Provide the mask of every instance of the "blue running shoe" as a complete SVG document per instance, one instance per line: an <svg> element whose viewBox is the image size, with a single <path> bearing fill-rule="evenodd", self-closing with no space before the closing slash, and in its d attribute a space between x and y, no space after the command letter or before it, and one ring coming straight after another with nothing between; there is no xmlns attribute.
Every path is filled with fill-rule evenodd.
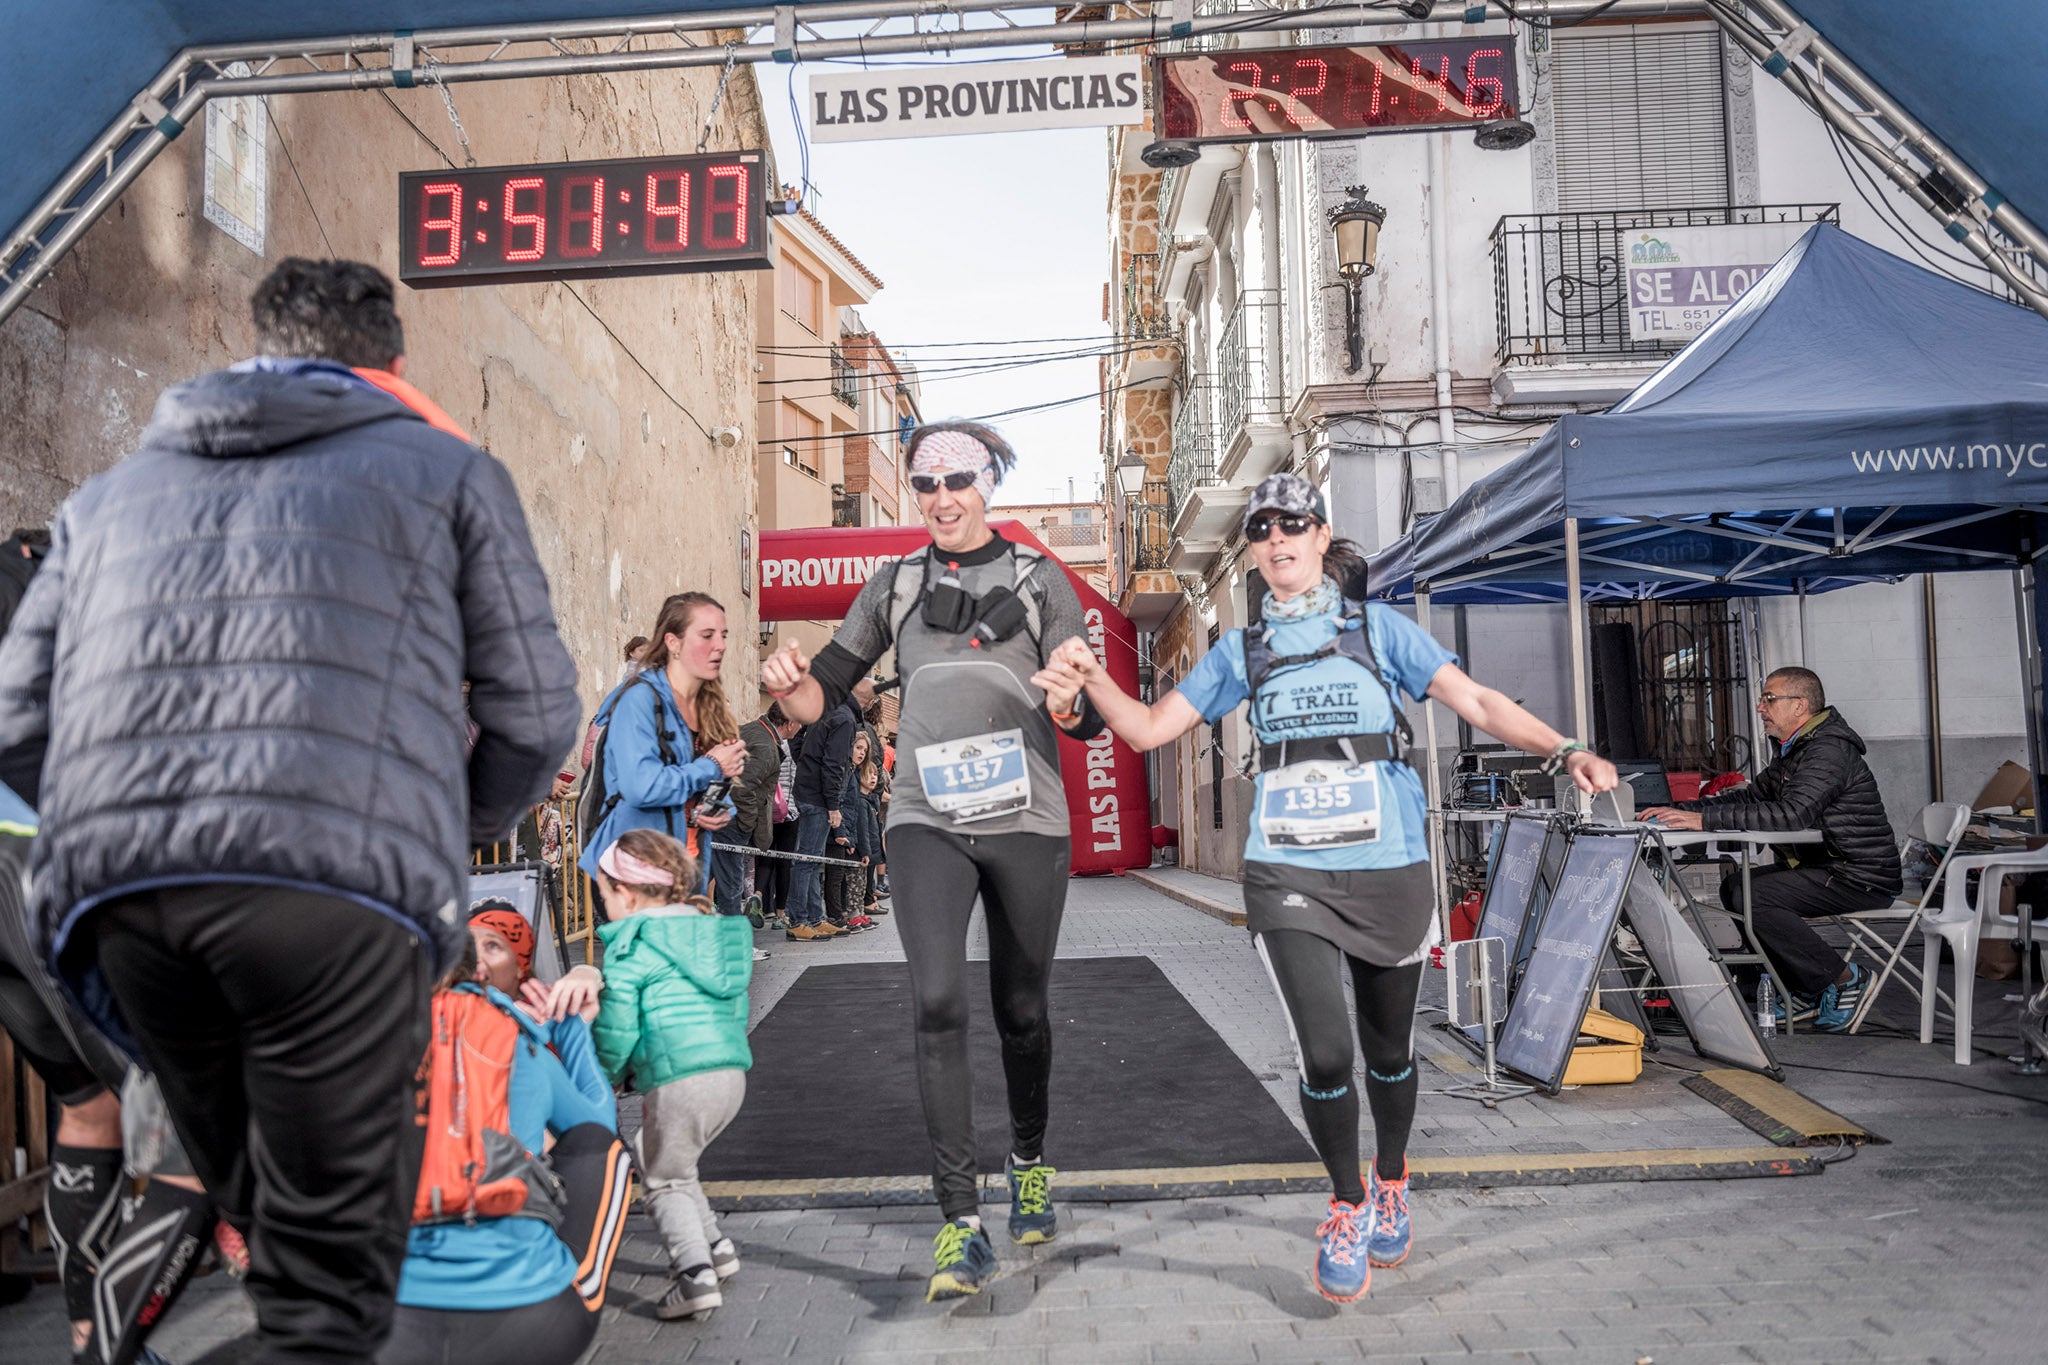
<svg viewBox="0 0 2048 1365"><path fill-rule="evenodd" d="M927 1302L975 1294L997 1274L997 1263L992 1246L985 1232L962 1219L946 1223L934 1240L935 1271L929 1280Z"/></svg>
<svg viewBox="0 0 2048 1365"><path fill-rule="evenodd" d="M1868 974L1861 966L1850 965L1850 980L1830 984L1820 996L1814 1026L1818 1032L1841 1033L1848 1030L1864 998L1870 979Z"/></svg>
<svg viewBox="0 0 2048 1365"><path fill-rule="evenodd" d="M1377 1174L1376 1164L1369 1174L1368 1201L1372 1209L1372 1228L1367 1242L1368 1260L1373 1267L1390 1268L1400 1265L1408 1256L1413 1241L1408 1200L1408 1168L1404 1157L1403 1176L1397 1181L1382 1180Z"/></svg>
<svg viewBox="0 0 2048 1365"><path fill-rule="evenodd" d="M1315 1229L1321 1244L1314 1274L1316 1287L1323 1297L1335 1302L1353 1302L1363 1297L1369 1287L1371 1271L1362 1243L1366 1237L1357 1220L1371 1217L1369 1203L1364 1209L1333 1198L1329 1206L1329 1217Z"/></svg>
<svg viewBox="0 0 2048 1365"><path fill-rule="evenodd" d="M1052 1241L1057 1233L1057 1218L1050 1201L1049 1181L1058 1172L1049 1165L1039 1162L1022 1167L1007 1164L1006 1171L1012 1203L1008 1222L1009 1234L1013 1242L1028 1245Z"/></svg>

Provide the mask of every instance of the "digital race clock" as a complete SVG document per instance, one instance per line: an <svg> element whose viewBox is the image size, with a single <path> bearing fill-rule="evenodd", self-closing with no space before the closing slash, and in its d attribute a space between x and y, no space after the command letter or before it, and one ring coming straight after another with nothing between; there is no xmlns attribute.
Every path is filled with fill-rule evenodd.
<svg viewBox="0 0 2048 1365"><path fill-rule="evenodd" d="M478 283L511 283L580 277L771 268L764 209L765 161L759 150L717 154L402 173L400 179L400 279L416 288Z"/></svg>
<svg viewBox="0 0 2048 1365"><path fill-rule="evenodd" d="M1420 131L1518 116L1519 94L1512 39L1494 38L1315 47L1243 48L1157 57L1154 80L1159 104L1158 135L1163 140L1221 142L1340 137L1387 131Z"/></svg>

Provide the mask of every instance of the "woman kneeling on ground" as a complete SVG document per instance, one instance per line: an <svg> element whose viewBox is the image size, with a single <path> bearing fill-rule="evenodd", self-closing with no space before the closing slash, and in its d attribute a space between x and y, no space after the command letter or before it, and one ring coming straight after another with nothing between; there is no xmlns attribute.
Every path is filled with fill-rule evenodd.
<svg viewBox="0 0 2048 1365"><path fill-rule="evenodd" d="M490 983L474 952L482 926L472 925L472 948L434 997L436 1033L460 1027L466 1065L460 1085L436 1083L433 1043L424 1073L428 1146L398 1291L395 1323L377 1365L571 1365L592 1341L624 1218L631 1171L616 1130L616 1102L593 1068L579 1065L580 1085L549 1045L550 1029ZM511 1137L520 1150L510 1167L529 1192L517 1211L497 1216L481 1214L483 1189L475 1207L451 1208L443 1180L459 1188L466 1172L452 1172L435 1162L437 1128L456 1140L501 1101ZM494 1082L470 1040L512 1025L509 1074ZM565 1036L586 1029L580 1017L557 1022ZM462 1115L440 1109L450 1093L462 1096ZM498 1175L506 1153L496 1152L485 1177Z"/></svg>
<svg viewBox="0 0 2048 1365"><path fill-rule="evenodd" d="M636 1147L648 1209L670 1258L672 1281L655 1307L657 1317L702 1319L723 1302L719 1284L740 1269L734 1244L722 1235L698 1179L698 1163L703 1151L735 1117L743 1099L751 1052L746 1033L753 954L751 926L744 917L719 916L708 899L687 893L698 881L697 867L678 841L652 829L635 829L622 836L598 858L598 886L611 921L600 927L608 973L594 1030L597 1058L613 1082L629 1076L645 1101Z"/></svg>
<svg viewBox="0 0 2048 1365"><path fill-rule="evenodd" d="M1616 769L1497 691L1475 683L1436 640L1389 606L1348 600L1344 588L1362 582L1364 563L1350 542L1333 540L1322 494L1298 475L1279 474L1262 481L1244 510L1243 532L1268 588L1258 626L1229 632L1200 659L1180 687L1149 707L1123 693L1081 638L1067 640L1036 679L1054 712L1067 711L1080 688L1117 734L1139 751L1154 749L1249 702L1261 760L1243 878L1248 925L1289 1016L1299 1055L1303 1118L1334 1185L1313 1277L1324 1297L1346 1303L1366 1294L1372 1266L1399 1266L1411 1249L1405 1150L1419 1093L1411 1040L1422 965L1436 937L1424 801L1419 777L1402 759L1407 727L1394 689L1438 700L1476 728L1528 752L1549 755L1547 769L1566 772L1587 793L1615 787ZM1358 1104L1344 986L1349 973L1377 1145L1369 1186L1361 1183Z"/></svg>

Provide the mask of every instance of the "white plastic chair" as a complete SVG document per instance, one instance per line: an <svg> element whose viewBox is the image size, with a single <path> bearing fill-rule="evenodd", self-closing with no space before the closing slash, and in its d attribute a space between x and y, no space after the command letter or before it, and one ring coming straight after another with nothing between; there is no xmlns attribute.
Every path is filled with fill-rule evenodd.
<svg viewBox="0 0 2048 1365"><path fill-rule="evenodd" d="M1868 987L1850 1023L1849 1032L1858 1032L1887 982L1897 970L1902 980L1915 971L1910 962L1902 962L1915 925L1926 923L1927 904L1939 886L1971 816L1970 806L1955 802L1934 802L1922 808L1900 849L1902 859L1914 836L1941 850L1941 857L1917 899L1898 898L1886 906L1834 916L1851 938L1851 952L1860 947L1883 964L1875 981ZM1880 923L1904 921L1895 942L1887 940L1875 926ZM1916 980L1907 983L1923 999L1923 1015L1927 1009L1928 982L1916 973Z"/></svg>
<svg viewBox="0 0 2048 1365"><path fill-rule="evenodd" d="M1977 946L1983 938L2020 938L2019 916L2000 913L2002 885L2006 878L2048 868L2048 849L1965 855L1949 859L1942 907L1925 915L1919 924L1923 938L1920 1043L1932 1044L1937 996L1951 1003L1955 1064L1967 1066L1972 1063L1971 1036ZM1936 979L1941 942L1948 942L1957 968L1953 1000L1940 992L1927 990L1924 983ZM1967 877L1972 870L1981 873L1974 903L1967 894Z"/></svg>

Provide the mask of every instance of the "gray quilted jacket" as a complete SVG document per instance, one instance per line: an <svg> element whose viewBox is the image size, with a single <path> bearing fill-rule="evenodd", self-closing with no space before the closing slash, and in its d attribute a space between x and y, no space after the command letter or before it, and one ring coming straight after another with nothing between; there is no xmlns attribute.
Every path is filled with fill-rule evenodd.
<svg viewBox="0 0 2048 1365"><path fill-rule="evenodd" d="M547 588L511 477L497 460L338 369L295 373L217 371L169 389L160 398L139 451L84 485L59 511L50 553L0 647L0 777L37 802L43 823L34 851L33 912L40 949L97 1019L104 1011L87 935L71 931L93 907L127 890L210 881L278 883L341 894L416 928L446 964L462 947L468 847L503 835L545 791L580 729L574 667L555 629ZM479 736L466 758L463 681Z"/></svg>

